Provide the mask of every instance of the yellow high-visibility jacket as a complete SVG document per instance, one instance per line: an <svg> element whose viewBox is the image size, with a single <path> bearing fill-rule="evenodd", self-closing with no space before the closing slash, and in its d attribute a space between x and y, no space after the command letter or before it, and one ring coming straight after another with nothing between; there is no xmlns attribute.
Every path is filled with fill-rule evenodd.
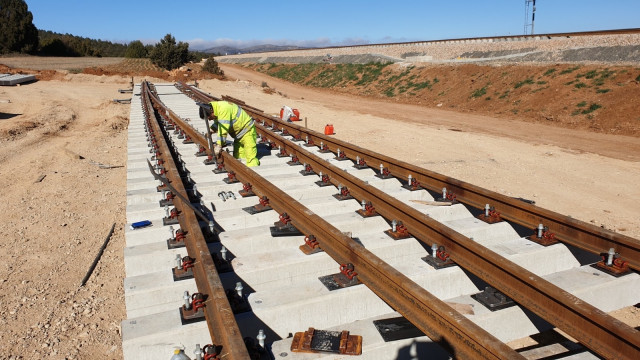
<svg viewBox="0 0 640 360"><path fill-rule="evenodd" d="M228 134L236 140L241 139L245 134L249 132L254 125L254 120L243 110L238 105L224 101L215 101L210 103L213 109L213 114L217 117L218 129L218 143L222 145L225 141L224 140Z"/></svg>

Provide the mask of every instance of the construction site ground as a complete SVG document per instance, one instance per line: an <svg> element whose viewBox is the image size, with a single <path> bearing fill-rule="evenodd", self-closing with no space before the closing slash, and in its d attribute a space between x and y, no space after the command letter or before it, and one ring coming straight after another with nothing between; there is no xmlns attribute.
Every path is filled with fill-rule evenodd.
<svg viewBox="0 0 640 360"><path fill-rule="evenodd" d="M122 358L119 323L125 316L122 282L124 275L123 257L125 220L126 151L129 105L112 102L132 96L117 91L128 88L132 77L136 83L144 79L157 82L195 79L197 66L170 74L143 69L116 71L116 65L82 63L82 67L98 67L80 71L72 58L64 71L52 69L30 70L13 62L10 68L0 66L0 72L37 73L39 81L19 86L0 88L0 184L3 190L0 254L6 259L0 267L0 359L49 358L53 359ZM326 124L333 124L337 138L508 195L533 200L540 206L639 239L640 191L636 183L640 175L640 139L636 133L605 133L586 125L572 128L540 119L526 118L508 111L496 116L490 111L477 111L449 101L445 105L412 103L379 96L362 97L343 90L309 88L296 85L235 65L221 65L228 79L198 80L200 87L215 96L230 95L275 115L283 104L299 109L308 127L322 132ZM116 229L97 267L84 287L79 286L113 223ZM632 326L640 327L640 309L632 307L616 311L614 315ZM628 118L629 108L597 117L612 127L618 119L638 122L637 104L634 118ZM637 102L634 68L629 68L628 92L617 93L618 98L630 93L627 102ZM559 101L555 92L538 91L535 101L542 104ZM530 70L513 67L514 78L521 78ZM458 90L467 93L473 89L471 84ZM450 92L446 99L463 99ZM40 58L23 58L36 63ZM0 57L0 65L9 62Z"/></svg>

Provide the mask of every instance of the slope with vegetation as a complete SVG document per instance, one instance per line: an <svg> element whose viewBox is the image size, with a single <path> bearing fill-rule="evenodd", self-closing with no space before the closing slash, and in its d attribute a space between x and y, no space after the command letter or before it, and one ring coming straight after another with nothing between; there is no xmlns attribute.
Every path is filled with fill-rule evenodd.
<svg viewBox="0 0 640 360"><path fill-rule="evenodd" d="M329 89L345 93L387 99L391 101L498 116L606 133L640 136L640 77L640 68L628 66L583 65L561 64L540 66L532 65L508 65L500 66L478 65L416 65L383 63L353 64L249 64L245 66L268 75L306 86Z"/></svg>

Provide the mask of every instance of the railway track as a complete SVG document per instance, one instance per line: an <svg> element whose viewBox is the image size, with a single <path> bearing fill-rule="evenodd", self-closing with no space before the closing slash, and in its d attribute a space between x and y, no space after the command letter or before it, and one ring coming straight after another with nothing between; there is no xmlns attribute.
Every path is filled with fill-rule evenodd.
<svg viewBox="0 0 640 360"><path fill-rule="evenodd" d="M615 35L636 34L640 33L640 28L631 28L627 29L619 29L592 31L578 32L553 33L526 35L527 34L519 35L496 36L488 37L466 38L458 38L434 40L395 43L373 44L327 47L323 49L348 48L352 48L372 46L384 46L397 45L408 46L420 44L432 44L452 42L483 41L501 41L524 40L542 38L552 39L553 38L564 38L588 36L609 35ZM296 51L295 50L279 50L274 52ZM324 48L315 48L319 50Z"/></svg>
<svg viewBox="0 0 640 360"><path fill-rule="evenodd" d="M336 329L366 319L388 320L395 310L455 358L521 358L502 341L537 333L538 328L557 326L594 353L607 358L635 358L640 351L639 333L605 314L604 298L593 295L594 288L631 287L630 304L638 302L638 277L635 272L617 279L571 259L571 251L592 260L588 252L599 254L611 248L637 271L637 240L621 236L503 196L389 158L276 119L234 98L225 98L239 104L259 122L257 129L262 139L263 166L250 170L226 153L223 157L225 173L212 175L211 167L222 171L222 164L205 166L200 159L186 154L195 146L176 143L171 127L182 129L179 135L197 144L201 155L211 155L203 121L184 121L186 117L194 118L195 104L185 102L186 94L196 101L219 100L184 84L160 92L143 82L141 98L157 165L169 182L175 208L189 258L195 259L193 270L197 290L207 296L203 302L210 337L226 358L241 358L260 353L262 347L244 343L243 338L265 331L273 357L302 356L288 351L293 341L286 336L309 327ZM470 296L489 285L515 301L518 306L479 316L462 316L451 307L466 303L483 312ZM318 284L318 278L333 267L365 284L330 292ZM388 343L372 340L373 336L364 336L363 355L377 359L411 342L410 338ZM572 249L559 244L545 247L519 237L509 222L534 231L539 223L548 228L536 240L560 240ZM491 323L502 314L529 322L511 334L500 334ZM251 236L276 220L279 231L299 231L299 235L253 240ZM569 276L586 278L593 285L571 289L584 297L575 296L554 284ZM239 297L252 310L231 316L238 306L238 297L229 296L229 283L251 288L251 294ZM149 331L147 324L138 326L138 320L122 331L126 358L129 352L125 335L131 334L132 344L141 344L136 333ZM148 314L143 305L131 306L131 317L150 323L159 316ZM152 246L131 245L132 262L144 261ZM261 206L275 210L248 216L238 205L255 204L262 198ZM152 280L155 275L145 275L142 269L124 287ZM258 197L234 199L240 188L253 191ZM154 244L161 229L140 229L156 239L137 242ZM419 257L438 265L448 265L451 259L459 266L433 269ZM536 257L558 257L558 262L542 265ZM499 221L491 225L475 218L472 213ZM369 334L371 321L353 327ZM161 301L156 310L177 302L174 293L173 300ZM195 211L176 198L181 196L195 204ZM327 255L304 255L298 245L307 253L322 249ZM217 274L225 266L234 268L232 273ZM445 186L447 190L438 204L438 193ZM321 314L335 311L337 320ZM495 208L482 214L485 203ZM135 296L148 295L151 290L145 289ZM296 174L303 167L310 176ZM332 195L350 199L338 202ZM233 252L234 261L223 261ZM409 234L409 239L392 240ZM226 199L230 188L234 198ZM505 299L500 293L492 298ZM494 294L490 288L484 294Z"/></svg>

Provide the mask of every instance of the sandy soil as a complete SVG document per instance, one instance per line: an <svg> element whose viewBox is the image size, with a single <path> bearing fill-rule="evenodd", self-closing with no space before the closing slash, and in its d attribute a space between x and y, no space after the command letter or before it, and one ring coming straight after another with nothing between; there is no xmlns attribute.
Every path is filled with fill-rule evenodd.
<svg viewBox="0 0 640 360"><path fill-rule="evenodd" d="M49 358L53 359L122 358L119 323L125 316L122 282L124 277L123 257L126 195L126 146L129 106L112 103L112 99L128 97L116 91L128 87L129 76L57 75L56 80L41 81L21 86L0 88L0 184L5 191L0 208L3 218L1 252L6 260L0 267L0 359ZM310 128L321 131L328 122L333 124L339 138L505 194L535 200L538 205L638 238L640 233L637 215L640 211L640 194L636 181L640 176L638 153L631 159L616 155L638 147L638 141L632 139L566 130L556 142L538 143L526 134L551 132L543 126L429 109L306 89L223 64L225 72L239 81L202 80L201 87L215 95L232 95L275 115L284 104L300 109ZM96 269L84 288L79 285L114 222L115 231ZM619 316L634 326L640 325L640 313L632 307ZM260 85L263 80L286 96L265 93ZM114 166L105 170L99 164Z"/></svg>

